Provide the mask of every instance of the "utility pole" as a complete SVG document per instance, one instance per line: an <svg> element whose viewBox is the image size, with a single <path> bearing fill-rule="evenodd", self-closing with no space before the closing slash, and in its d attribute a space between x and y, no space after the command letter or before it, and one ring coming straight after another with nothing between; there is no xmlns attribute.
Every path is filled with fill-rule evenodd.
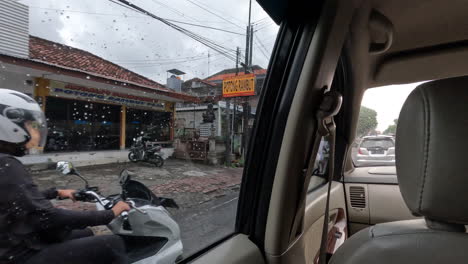
<svg viewBox="0 0 468 264"><path fill-rule="evenodd" d="M252 1L250 0L249 3L249 11L248 24L246 30L246 46L245 57L244 72L247 73L251 65L251 42L254 40L251 38L253 35L251 23L251 9Z"/></svg>
<svg viewBox="0 0 468 264"><path fill-rule="evenodd" d="M229 166L231 166L232 162L231 157L231 131L230 127L231 127L230 107L230 100L228 97L226 100L226 129L225 148L226 146L225 155L226 165Z"/></svg>
<svg viewBox="0 0 468 264"><path fill-rule="evenodd" d="M210 52L208 49L208 63L207 76L210 76Z"/></svg>
<svg viewBox="0 0 468 264"><path fill-rule="evenodd" d="M253 47L254 37L253 32L254 34L253 25L250 25L250 35L249 39L250 41L249 46L250 44L249 51L249 66L250 70L252 70L253 73L252 67L252 63Z"/></svg>
<svg viewBox="0 0 468 264"><path fill-rule="evenodd" d="M225 155L226 165L229 166L232 164L232 155L231 157L232 149L232 138L233 124L234 116L231 120L231 113L230 109L231 105L230 102L230 98L226 98L226 136L225 143L226 141L225 148L226 146ZM238 68L240 60L240 49L241 48L237 47L236 54L236 74L237 76L239 72L239 68Z"/></svg>
<svg viewBox="0 0 468 264"><path fill-rule="evenodd" d="M240 57L239 59L240 53L240 49L241 48L237 47L236 54L236 76L237 76L239 72L239 68L238 65L239 67Z"/></svg>
<svg viewBox="0 0 468 264"><path fill-rule="evenodd" d="M251 10L252 0L249 0L249 11L248 24L246 34L246 53L245 58L244 73L246 74L249 72L253 73L252 65L253 43L254 39L253 38L253 27L251 23ZM243 114L242 115L243 124L242 129L242 145L241 149L243 159L245 162L246 154L246 150L248 145L249 139L250 130L248 126L249 126L250 110L249 97L246 97L242 105Z"/></svg>

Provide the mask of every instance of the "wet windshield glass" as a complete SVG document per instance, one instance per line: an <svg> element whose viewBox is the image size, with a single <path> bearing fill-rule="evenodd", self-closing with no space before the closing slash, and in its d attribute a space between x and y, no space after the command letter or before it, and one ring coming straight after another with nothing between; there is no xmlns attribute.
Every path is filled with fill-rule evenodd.
<svg viewBox="0 0 468 264"><path fill-rule="evenodd" d="M2 0L0 18L0 87L20 92L36 101L46 116L48 129L45 144L28 149L27 154L19 159L31 172L32 179L41 191L55 189L77 191L80 201L75 203L68 199L53 199L70 193L49 192L46 201L54 207L83 212L111 211L113 205L126 199L132 209L125 217L118 214L112 223L112 213L96 222L87 222L81 227L90 227L96 235L114 234L123 237L130 260L147 259L147 263L169 263L186 258L234 232L237 205L246 154L255 122L271 55L279 28L255 1L180 0L132 0L81 0ZM141 183L154 194L146 202L136 199L132 205L130 193L123 194L119 175L124 168L132 173L129 180ZM54 168L58 161L72 162L73 170L67 167L65 175ZM66 229L62 225L48 232L51 236ZM87 254L76 245L73 250L78 254ZM130 191L138 197L138 187ZM51 241L52 237L44 237L42 241ZM18 220L17 225L28 225ZM98 201L95 194L103 199Z"/></svg>

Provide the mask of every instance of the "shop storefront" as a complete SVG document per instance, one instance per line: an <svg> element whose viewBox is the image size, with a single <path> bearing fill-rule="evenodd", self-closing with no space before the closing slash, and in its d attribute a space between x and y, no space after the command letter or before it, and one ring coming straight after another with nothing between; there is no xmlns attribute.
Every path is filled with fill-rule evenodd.
<svg viewBox="0 0 468 264"><path fill-rule="evenodd" d="M48 140L44 152L75 151L116 150L130 147L135 137L142 135L150 137L151 141L171 141L173 137L174 103L153 98L118 91L103 89L38 78L35 90L36 99L40 101L48 119L49 131Z"/></svg>

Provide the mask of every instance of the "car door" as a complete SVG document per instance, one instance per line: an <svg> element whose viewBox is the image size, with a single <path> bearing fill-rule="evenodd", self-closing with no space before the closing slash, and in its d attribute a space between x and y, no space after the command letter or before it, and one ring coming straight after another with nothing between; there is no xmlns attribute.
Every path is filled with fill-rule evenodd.
<svg viewBox="0 0 468 264"><path fill-rule="evenodd" d="M268 263L316 263L319 249L325 210L327 183L323 176L317 175L312 177L307 194L302 197L301 190L304 183L302 176L317 127L315 112L324 88L344 89L345 78L334 78L336 72L344 70L338 66L344 41L357 1L328 1L322 4L317 3L314 7L296 6L279 1L274 4L260 1L261 4L283 23L277 42L266 84L267 88L262 103L260 116L253 136L255 141L250 151L265 154L261 156L250 156L242 187L237 220L238 234L197 258L193 263L260 263L264 261ZM334 177L330 194L329 232L335 235L335 239L331 239L327 245L330 255L347 237L347 216L344 186L338 177ZM300 199L305 199L305 207L300 227L295 233L291 233L296 212Z"/></svg>

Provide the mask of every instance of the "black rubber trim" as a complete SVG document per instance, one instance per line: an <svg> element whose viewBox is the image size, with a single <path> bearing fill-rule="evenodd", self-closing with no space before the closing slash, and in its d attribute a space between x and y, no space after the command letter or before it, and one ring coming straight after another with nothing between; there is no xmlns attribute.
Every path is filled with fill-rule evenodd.
<svg viewBox="0 0 468 264"><path fill-rule="evenodd" d="M297 85L319 16L321 8L321 1L301 20L299 15L291 14L291 18L282 23L280 31L262 93L262 98L260 104L260 112L252 136L251 146L248 151L243 179L241 187L236 224L236 231L245 234L264 252L264 244L267 219L275 172L287 120Z"/></svg>
<svg viewBox="0 0 468 264"><path fill-rule="evenodd" d="M350 121L353 108L350 93L353 88L350 84L352 84L351 75L349 72L349 61L345 50L344 48L342 54L339 59L332 87L342 94L343 100L341 111L339 113L335 118L336 126L336 133L335 168L334 180L338 180L343 176L347 153L350 149L350 140L346 137L346 133L351 125Z"/></svg>
<svg viewBox="0 0 468 264"><path fill-rule="evenodd" d="M189 256L179 261L176 261L177 264L182 264L189 263L195 260L214 248L236 235L235 233L231 233L204 248Z"/></svg>

